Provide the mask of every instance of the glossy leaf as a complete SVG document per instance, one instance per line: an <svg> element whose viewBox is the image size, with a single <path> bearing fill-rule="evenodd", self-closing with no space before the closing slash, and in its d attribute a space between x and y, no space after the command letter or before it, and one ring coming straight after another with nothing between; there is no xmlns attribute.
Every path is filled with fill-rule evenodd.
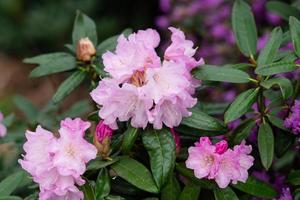
<svg viewBox="0 0 300 200"><path fill-rule="evenodd" d="M128 153L130 151L134 144L138 136L138 128L135 128L130 125L129 125L127 130L124 133L122 144L122 150L124 153Z"/></svg>
<svg viewBox="0 0 300 200"><path fill-rule="evenodd" d="M98 170L106 167L113 164L119 160L117 157L116 158L112 158L114 159L108 161L98 160L93 160L88 163L87 170Z"/></svg>
<svg viewBox="0 0 300 200"><path fill-rule="evenodd" d="M267 116L272 125L276 126L276 127L281 129L283 130L287 130L284 126L284 121L281 119L275 116L268 114Z"/></svg>
<svg viewBox="0 0 300 200"><path fill-rule="evenodd" d="M119 176L138 188L139 188L148 192L153 193L158 193L158 190L150 172L149 171L144 165L137 161L131 158L127 157L122 157L119 161L112 165L111 167L118 175Z"/></svg>
<svg viewBox="0 0 300 200"><path fill-rule="evenodd" d="M287 181L291 184L295 186L299 186L300 184L300 170L296 170L291 172L290 172L288 176Z"/></svg>
<svg viewBox="0 0 300 200"><path fill-rule="evenodd" d="M200 80L217 81L223 82L238 83L246 83L250 81L249 78L251 77L245 72L237 69L231 68L213 66L209 65L205 65L200 67L193 71L194 77Z"/></svg>
<svg viewBox="0 0 300 200"><path fill-rule="evenodd" d="M293 87L292 83L289 79L281 77L278 77L274 78L263 81L260 83L264 88L269 89L275 85L278 85L280 88L283 98L286 99L291 96L292 96L293 92Z"/></svg>
<svg viewBox="0 0 300 200"><path fill-rule="evenodd" d="M273 132L269 124L268 123L264 123L260 125L258 135L258 145L261 161L264 167L268 170L271 165L272 165L274 153L274 137Z"/></svg>
<svg viewBox="0 0 300 200"><path fill-rule="evenodd" d="M86 181L86 183L84 185L80 187L82 192L84 193L84 200L96 200L96 198L92 187L90 183Z"/></svg>
<svg viewBox="0 0 300 200"><path fill-rule="evenodd" d="M95 45L97 45L97 35L96 26L93 20L86 15L79 11L77 11L77 12L74 24L72 36L72 39L74 47L76 48L78 41L82 38L88 37L92 42Z"/></svg>
<svg viewBox="0 0 300 200"><path fill-rule="evenodd" d="M95 196L97 200L99 199L100 200L109 195L110 191L110 178L108 172L106 168L102 168L104 169L101 169L98 175L95 187Z"/></svg>
<svg viewBox="0 0 300 200"><path fill-rule="evenodd" d="M17 196L0 196L0 200L21 200L23 199Z"/></svg>
<svg viewBox="0 0 300 200"><path fill-rule="evenodd" d="M56 52L58 53L53 53L40 55L35 57L29 58L24 59L24 62L27 63L34 64L38 64L38 68L37 66L30 74L30 77L39 77L52 74L70 70L76 68L76 60L74 56L68 53L60 52Z"/></svg>
<svg viewBox="0 0 300 200"><path fill-rule="evenodd" d="M247 139L251 132L251 131L255 124L255 121L252 119L248 119L243 122L237 127L234 130L230 138L230 142L232 145L236 145L241 143L243 139L244 140Z"/></svg>
<svg viewBox="0 0 300 200"><path fill-rule="evenodd" d="M76 71L70 76L60 85L58 89L54 95L52 99L55 102L53 103L57 103L61 101L66 97L85 79L86 75L86 73L81 71Z"/></svg>
<svg viewBox="0 0 300 200"><path fill-rule="evenodd" d="M224 129L224 125L218 120L212 117L201 111L200 110L199 108L195 107L191 109L192 115L189 117L183 118L181 124L198 129L212 131L216 131Z"/></svg>
<svg viewBox="0 0 300 200"><path fill-rule="evenodd" d="M142 139L144 146L149 154L152 173L155 181L159 189L167 182L170 174L173 170L175 162L175 146L174 139L169 129L165 129L157 130L151 129L147 129L142 135Z"/></svg>
<svg viewBox="0 0 300 200"><path fill-rule="evenodd" d="M244 114L250 109L252 105L255 101L258 94L259 89L250 89L240 94L231 104L226 111L224 116L224 120L226 124L240 117Z"/></svg>
<svg viewBox="0 0 300 200"><path fill-rule="evenodd" d="M232 22L233 30L236 40L238 46L241 51L244 55L248 57L253 56L256 54L257 32L254 17L251 11L251 9L249 5L242 0L236 0L233 7L232 14Z"/></svg>
<svg viewBox="0 0 300 200"><path fill-rule="evenodd" d="M258 74L266 76L282 73L294 71L296 68L297 70L297 64L296 64L292 61L281 61L277 62L273 62L275 63L261 65L260 68L256 68L255 73Z"/></svg>
<svg viewBox="0 0 300 200"><path fill-rule="evenodd" d="M258 68L263 64L265 64L272 63L274 60L276 56L278 50L281 44L281 40L283 36L283 35L282 31L280 27L276 27L272 32L265 46L262 50L258 57L257 62Z"/></svg>
<svg viewBox="0 0 300 200"><path fill-rule="evenodd" d="M300 21L296 18L292 16L289 19L289 24L291 36L293 44L294 50L298 57L300 57Z"/></svg>
<svg viewBox="0 0 300 200"><path fill-rule="evenodd" d="M280 1L271 1L267 2L266 6L269 11L273 12L281 17L286 20L288 20L290 16L294 16L300 19L300 10L295 7L288 4L284 2Z"/></svg>
<svg viewBox="0 0 300 200"><path fill-rule="evenodd" d="M223 189L217 188L215 188L213 192L214 192L214 194L215 200L239 200L239 199L233 190L229 187Z"/></svg>
<svg viewBox="0 0 300 200"><path fill-rule="evenodd" d="M199 186L191 185L186 185L181 193L179 197L179 200L198 200L200 194L201 188Z"/></svg>
<svg viewBox="0 0 300 200"><path fill-rule="evenodd" d="M9 176L0 182L0 197L7 196L9 196L22 182L25 177L25 173L23 171L19 171Z"/></svg>
<svg viewBox="0 0 300 200"><path fill-rule="evenodd" d="M179 183L174 175L170 175L172 176L169 176L169 179L166 185L162 188L161 193L161 200L177 200L181 190L180 191L180 187Z"/></svg>

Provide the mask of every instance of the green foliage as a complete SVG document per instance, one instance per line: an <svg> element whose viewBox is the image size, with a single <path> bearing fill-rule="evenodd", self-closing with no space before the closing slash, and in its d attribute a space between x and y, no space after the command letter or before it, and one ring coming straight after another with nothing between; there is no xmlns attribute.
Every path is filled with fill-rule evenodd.
<svg viewBox="0 0 300 200"><path fill-rule="evenodd" d="M264 123L260 125L258 135L258 145L261 161L266 170L268 170L272 164L273 160L274 152L274 137L273 132L269 124L268 123Z"/></svg>
<svg viewBox="0 0 300 200"><path fill-rule="evenodd" d="M179 200L196 200L200 197L199 196L201 189L200 187L192 185L186 185L181 193L180 192Z"/></svg>
<svg viewBox="0 0 300 200"><path fill-rule="evenodd" d="M126 153L128 153L130 151L134 144L138 136L139 131L138 130L138 129L133 127L130 125L129 124L127 130L122 134L124 135L122 145L122 151Z"/></svg>
<svg viewBox="0 0 300 200"><path fill-rule="evenodd" d="M300 29L299 31L300 27L300 23L298 19L292 16L289 19L290 32L293 44L294 49L297 56L300 57ZM299 13L300 15L300 11L299 9Z"/></svg>
<svg viewBox="0 0 300 200"><path fill-rule="evenodd" d="M170 174L167 184L162 188L161 193L161 200L177 200L179 195L181 191L180 185L176 178L173 174Z"/></svg>
<svg viewBox="0 0 300 200"><path fill-rule="evenodd" d="M216 200L239 200L239 199L233 190L229 187L228 187L224 189L222 189L218 188L214 189L214 195Z"/></svg>
<svg viewBox="0 0 300 200"><path fill-rule="evenodd" d="M292 83L289 79L285 78L273 78L271 79L270 79L263 81L259 84L262 84L260 85L267 89L270 89L272 86L277 85L280 87L281 92L284 99L288 99L287 98L292 96L293 92L293 87Z"/></svg>
<svg viewBox="0 0 300 200"><path fill-rule="evenodd" d="M99 200L103 199L107 196L109 195L111 186L110 185L110 178L108 172L106 168L104 168L100 170L96 183L95 188L95 196L97 200Z"/></svg>
<svg viewBox="0 0 300 200"><path fill-rule="evenodd" d="M0 182L0 198L3 198L10 195L21 183L25 177L26 176L25 172L21 171L19 171L9 176Z"/></svg>

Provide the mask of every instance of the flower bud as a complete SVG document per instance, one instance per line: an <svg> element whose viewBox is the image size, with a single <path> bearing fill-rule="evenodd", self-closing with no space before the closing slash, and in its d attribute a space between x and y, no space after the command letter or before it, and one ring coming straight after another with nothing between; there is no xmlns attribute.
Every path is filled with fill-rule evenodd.
<svg viewBox="0 0 300 200"><path fill-rule="evenodd" d="M222 154L227 151L228 147L228 145L227 141L223 140L215 144L216 150L215 149L216 153L221 154Z"/></svg>
<svg viewBox="0 0 300 200"><path fill-rule="evenodd" d="M94 137L94 143L98 150L98 154L104 158L106 158L108 155L110 148L111 136L112 138L113 131L110 127L105 124L104 123L102 119L98 124L96 128L96 131Z"/></svg>
<svg viewBox="0 0 300 200"><path fill-rule="evenodd" d="M180 137L178 133L176 132L175 131L172 127L171 129L170 129L173 136L176 147L176 154L178 155L180 151L181 147Z"/></svg>
<svg viewBox="0 0 300 200"><path fill-rule="evenodd" d="M93 44L89 39L88 37L84 38L81 38L78 42L76 52L77 59L85 62L88 61L90 61L92 56L96 54L96 50Z"/></svg>

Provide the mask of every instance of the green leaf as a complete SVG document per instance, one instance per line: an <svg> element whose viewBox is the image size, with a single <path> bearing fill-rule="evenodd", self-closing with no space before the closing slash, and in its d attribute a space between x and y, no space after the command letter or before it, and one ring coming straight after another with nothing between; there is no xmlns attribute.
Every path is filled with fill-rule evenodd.
<svg viewBox="0 0 300 200"><path fill-rule="evenodd" d="M212 117L201 111L200 110L199 108L195 107L190 110L192 113L193 114L189 117L183 118L181 124L198 129L212 131L216 131L223 130L225 126L218 120Z"/></svg>
<svg viewBox="0 0 300 200"><path fill-rule="evenodd" d="M134 144L138 136L138 128L135 128L133 127L129 124L128 128L124 133L122 144L122 151L126 153L128 153L130 151Z"/></svg>
<svg viewBox="0 0 300 200"><path fill-rule="evenodd" d="M38 110L29 100L22 96L18 95L15 95L13 99L14 103L18 109L22 111L30 123L34 123L35 122L38 115Z"/></svg>
<svg viewBox="0 0 300 200"><path fill-rule="evenodd" d="M274 60L276 56L278 50L281 44L281 42L283 35L282 31L280 27L275 27L277 28L274 28L265 46L262 50L258 57L257 62L258 68L263 64L265 64L272 63Z"/></svg>
<svg viewBox="0 0 300 200"><path fill-rule="evenodd" d="M202 188L192 185L186 185L181 193L179 197L179 200L198 200L201 189Z"/></svg>
<svg viewBox="0 0 300 200"><path fill-rule="evenodd" d="M97 200L100 200L109 195L111 187L110 184L110 178L108 172L106 168L102 168L104 169L101 169L97 178L96 184L95 187L95 196Z"/></svg>
<svg viewBox="0 0 300 200"><path fill-rule="evenodd" d="M290 16L294 16L298 18L299 20L300 16L300 10L295 7L288 4L284 2L280 1L270 1L268 2L267 2L266 6L268 10L273 12L281 17L286 20L290 20L289 19Z"/></svg>
<svg viewBox="0 0 300 200"><path fill-rule="evenodd" d="M168 181L168 178L174 167L175 161L175 145L173 137L169 130L164 128L160 130L148 129L142 134L142 139L144 146L149 154L152 173L155 181L159 189Z"/></svg>
<svg viewBox="0 0 300 200"><path fill-rule="evenodd" d="M289 173L287 181L291 184L295 186L299 186L300 184L300 170L296 170L294 171L293 171Z"/></svg>
<svg viewBox="0 0 300 200"><path fill-rule="evenodd" d="M249 79L250 77L246 72L236 69L225 67L219 67L210 65L206 65L198 68L193 71L194 77L200 80L217 81L223 82L238 83L246 83L250 81Z"/></svg>
<svg viewBox="0 0 300 200"><path fill-rule="evenodd" d="M275 116L268 114L267 115L267 116L269 120L271 123L272 124L278 128L282 129L283 130L287 130L284 126L284 121L281 119Z"/></svg>
<svg viewBox="0 0 300 200"><path fill-rule="evenodd" d="M244 55L248 57L253 56L255 55L256 51L257 36L257 32L254 18L249 5L242 0L236 0L233 7L232 14L232 21L233 31L239 48Z"/></svg>
<svg viewBox="0 0 300 200"><path fill-rule="evenodd" d="M81 116L91 111L92 111L93 107L90 101L88 100L80 100L82 101L78 101L75 103L66 111L61 115L60 114L59 118L63 119L67 117L74 118L78 116Z"/></svg>
<svg viewBox="0 0 300 200"><path fill-rule="evenodd" d="M25 177L25 173L23 171L19 171L9 176L0 182L0 197L7 196L9 196L22 182Z"/></svg>
<svg viewBox="0 0 300 200"><path fill-rule="evenodd" d="M2 196L1 195L0 200L21 200L23 199L17 196Z"/></svg>
<svg viewBox="0 0 300 200"><path fill-rule="evenodd" d="M76 71L70 76L60 85L58 89L54 95L52 99L55 102L53 103L57 103L61 101L73 91L85 78L86 77L86 73L81 71Z"/></svg>
<svg viewBox="0 0 300 200"><path fill-rule="evenodd" d="M252 119L248 119L243 122L235 129L230 137L230 144L234 145L242 143L241 142L241 141L247 139L248 135L249 136L252 129L255 124L255 121Z"/></svg>
<svg viewBox="0 0 300 200"><path fill-rule="evenodd" d="M205 113L209 115L222 115L225 111L229 104L230 103L224 102L226 103L208 103L197 101L199 102L195 105L200 109L198 110L202 110Z"/></svg>
<svg viewBox="0 0 300 200"><path fill-rule="evenodd" d="M296 18L292 16L289 19L289 24L291 36L293 44L294 50L297 56L300 57L300 21Z"/></svg>
<svg viewBox="0 0 300 200"><path fill-rule="evenodd" d="M82 38L88 37L92 42L95 45L97 45L97 35L96 26L93 20L81 12L79 11L77 11L77 12L74 24L72 36L72 39L74 47L76 48L78 41Z"/></svg>
<svg viewBox="0 0 300 200"><path fill-rule="evenodd" d="M39 77L47 75L65 71L70 70L76 68L76 60L74 56L70 54L62 52L56 52L58 53L53 53L41 55L35 57L23 59L25 63L38 64L38 68L37 66L33 71L32 70L29 76L32 77Z"/></svg>
<svg viewBox="0 0 300 200"><path fill-rule="evenodd" d="M292 61L280 61L278 62L273 62L275 63L261 65L260 68L256 68L255 73L258 74L266 76L282 73L293 71L296 69L297 69L297 64Z"/></svg>
<svg viewBox="0 0 300 200"><path fill-rule="evenodd" d="M84 200L96 200L95 195L93 189L91 185L87 180L86 183L84 185L80 187L82 192L84 193Z"/></svg>
<svg viewBox="0 0 300 200"><path fill-rule="evenodd" d="M240 182L234 185L233 183L232 186L233 187L239 190L256 197L267 198L271 199L276 197L277 196L277 192L276 191L270 184L260 181L256 179L251 176L249 176L247 181L245 182L247 183L242 183Z"/></svg>
<svg viewBox="0 0 300 200"><path fill-rule="evenodd" d="M222 66L222 67L227 68L231 68L244 71L246 70L252 66L252 64L246 63L239 63L237 64L227 64Z"/></svg>
<svg viewBox="0 0 300 200"><path fill-rule="evenodd" d="M13 113L9 114L7 117L6 115L2 122L6 127L8 127L12 125L15 119L15 115L15 114Z"/></svg>
<svg viewBox="0 0 300 200"><path fill-rule="evenodd" d="M161 192L161 200L177 200L180 193L180 187L179 183L175 177L176 176L172 175L170 177L169 175L169 180L165 186L163 188Z"/></svg>
<svg viewBox="0 0 300 200"><path fill-rule="evenodd" d="M138 188L139 188L148 192L153 193L158 193L158 190L153 179L151 174L147 168L144 165L133 159L128 157L121 157L119 161L112 165L111 167L119 176Z"/></svg>
<svg viewBox="0 0 300 200"><path fill-rule="evenodd" d="M126 199L120 196L110 195L106 197L105 200L126 200Z"/></svg>
<svg viewBox="0 0 300 200"><path fill-rule="evenodd" d="M264 123L260 125L258 135L258 147L261 160L262 163L266 170L268 170L271 165L272 165L274 153L274 137L273 132L269 124L268 123Z"/></svg>
<svg viewBox="0 0 300 200"><path fill-rule="evenodd" d="M94 160L90 161L87 167L87 170L98 170L106 167L113 164L119 160L119 158L115 157L117 158L113 158L113 160L106 161L98 160Z"/></svg>
<svg viewBox="0 0 300 200"><path fill-rule="evenodd" d="M289 149L294 143L295 138L294 137L293 135L285 131L280 130L276 132L275 139L275 152L277 156L277 158L281 158L286 154ZM276 160L276 163L277 165L278 163L279 160ZM272 167L273 170L276 170L274 169L276 168Z"/></svg>
<svg viewBox="0 0 300 200"><path fill-rule="evenodd" d="M226 124L240 117L244 114L250 109L252 105L255 101L259 90L257 89L250 89L240 94L231 104L226 111L224 116L224 120Z"/></svg>
<svg viewBox="0 0 300 200"><path fill-rule="evenodd" d="M267 89L270 89L272 86L277 85L280 87L281 92L284 99L286 99L291 96L292 96L293 92L293 86L290 80L286 78L280 77L276 77L278 78L274 78L267 80L265 80L260 83L260 85Z"/></svg>
<svg viewBox="0 0 300 200"><path fill-rule="evenodd" d="M229 187L223 189L217 188L214 189L214 194L215 200L239 200L239 199L233 190Z"/></svg>
<svg viewBox="0 0 300 200"><path fill-rule="evenodd" d="M193 171L185 167L185 165L183 164L176 163L176 171L180 174L185 177L194 184L201 187L202 188L208 189L212 189L216 187L217 187L215 183L210 181L206 179L199 179L195 177Z"/></svg>

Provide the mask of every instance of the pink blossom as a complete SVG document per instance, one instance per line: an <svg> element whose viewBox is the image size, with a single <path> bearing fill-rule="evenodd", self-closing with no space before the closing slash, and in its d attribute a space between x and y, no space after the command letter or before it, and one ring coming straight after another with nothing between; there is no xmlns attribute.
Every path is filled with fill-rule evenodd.
<svg viewBox="0 0 300 200"><path fill-rule="evenodd" d="M6 135L7 131L7 129L5 125L3 123L2 125L3 118L4 118L2 113L0 111L0 137L4 137Z"/></svg>
<svg viewBox="0 0 300 200"><path fill-rule="evenodd" d="M60 135L60 138L55 137L52 133L38 126L35 132L26 131L26 136L27 140L23 147L25 152L24 158L19 160L19 162L23 168L32 175L35 182L39 184L40 190L39 199L44 200L60 199L79 200L83 200L83 193L74 185L82 185L86 182L80 177L86 171L86 163L95 158L97 153L97 149L83 138L85 130L90 127L90 123L85 122L78 118L73 120L69 118L61 121L61 127L59 131Z"/></svg>
<svg viewBox="0 0 300 200"><path fill-rule="evenodd" d="M96 128L96 137L98 141L98 142L102 143L104 139L108 138L109 140L112 137L113 131L111 128L103 123L103 120L101 120L98 124Z"/></svg>
<svg viewBox="0 0 300 200"><path fill-rule="evenodd" d="M252 150L251 146L247 146L244 141L239 145L234 146L234 149L228 149L228 145L225 140L221 141L214 145L211 142L208 137L201 137L199 141L195 143L195 147L191 147L188 149L189 155L186 164L187 167L194 170L194 173L197 178L202 179L200 178L214 179L220 188L226 188L231 182L235 184L239 181L246 182L248 175L248 170L253 164L254 158L250 154Z"/></svg>

